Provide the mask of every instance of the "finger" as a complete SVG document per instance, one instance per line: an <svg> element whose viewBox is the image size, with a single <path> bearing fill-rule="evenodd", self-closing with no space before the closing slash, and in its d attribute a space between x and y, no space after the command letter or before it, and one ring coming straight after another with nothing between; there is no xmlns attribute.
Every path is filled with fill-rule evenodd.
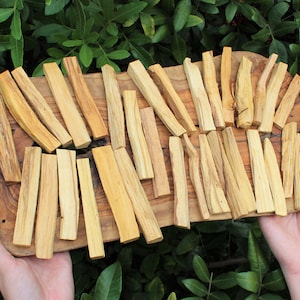
<svg viewBox="0 0 300 300"><path fill-rule="evenodd" d="M0 274L2 275L13 262L14 264L15 259L11 254L3 245L0 240Z"/></svg>

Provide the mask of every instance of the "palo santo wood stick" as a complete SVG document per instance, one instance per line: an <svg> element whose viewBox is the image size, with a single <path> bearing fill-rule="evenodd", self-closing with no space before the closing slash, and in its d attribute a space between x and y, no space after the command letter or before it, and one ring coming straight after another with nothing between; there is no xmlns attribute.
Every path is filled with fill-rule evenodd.
<svg viewBox="0 0 300 300"><path fill-rule="evenodd" d="M254 129L247 129L247 138L250 157L251 168L254 188L257 210L258 213L274 212L275 209L266 170L265 166L262 146L260 136L258 130Z"/></svg>
<svg viewBox="0 0 300 300"><path fill-rule="evenodd" d="M260 125L263 119L263 111L265 106L266 98L267 81L272 70L278 57L278 55L276 54L272 54L269 58L263 71L257 83L254 99L254 111L253 124L258 125Z"/></svg>
<svg viewBox="0 0 300 300"><path fill-rule="evenodd" d="M37 258L48 259L52 258L54 249L54 242L56 227L58 204L58 186L57 163L57 159L56 155L48 154L42 154L41 163L41 167L40 180L38 201L37 214L36 224L35 231L35 238L36 256Z"/></svg>
<svg viewBox="0 0 300 300"><path fill-rule="evenodd" d="M122 243L126 243L138 239L140 235L138 226L136 221L132 204L125 187L122 176L120 172L111 146L107 145L102 147L93 148L92 151L93 156L98 172L106 196L109 203L119 231L120 241Z"/></svg>
<svg viewBox="0 0 300 300"><path fill-rule="evenodd" d="M119 148L126 147L125 134L125 121L124 117L122 101L119 86L116 75L116 73L112 66L107 64L101 67L106 98L107 107L108 113L108 124L109 128L111 145L114 150Z"/></svg>
<svg viewBox="0 0 300 300"><path fill-rule="evenodd" d="M43 123L54 136L59 140L63 147L69 146L72 142L72 138L62 124L58 120L44 97L41 94L32 82L22 67L18 67L11 72L15 80L33 109Z"/></svg>
<svg viewBox="0 0 300 300"><path fill-rule="evenodd" d="M26 101L24 97L20 91L17 85L8 71L4 71L4 72L0 74L0 90L2 94L4 101L11 114L17 122L30 137L46 151L50 153L60 146L60 142L54 137L40 121L35 114Z"/></svg>
<svg viewBox="0 0 300 300"><path fill-rule="evenodd" d="M68 130L68 131L72 137L74 145L78 149L87 147L90 144L91 140L85 124L74 102L71 94L64 77L57 64L55 62L51 63L44 63L43 68L48 83L60 112Z"/></svg>
<svg viewBox="0 0 300 300"><path fill-rule="evenodd" d="M300 208L300 184L299 186L300 178L300 134L298 133L297 132L296 141L296 155L295 162L294 181L294 209L299 210Z"/></svg>
<svg viewBox="0 0 300 300"><path fill-rule="evenodd" d="M198 205L200 211L201 217L205 220L209 219L210 215L207 205L203 188L203 185L200 177L200 173L199 156L197 151L191 142L187 134L183 134L183 139L185 146L186 151L188 155L189 171L190 178L197 197Z"/></svg>
<svg viewBox="0 0 300 300"><path fill-rule="evenodd" d="M90 163L88 158L82 158L76 160L77 164L78 174L80 186L81 198L84 216L85 228L87 239L89 255L91 259L104 258L105 254L103 239L99 214L94 191L93 186L92 177L90 167Z"/></svg>
<svg viewBox="0 0 300 300"><path fill-rule="evenodd" d="M133 164L125 148L120 148L113 151L121 174L124 181L127 192L131 200L136 217L144 236L147 243L149 244L158 242L162 240L163 236L159 225L153 211L149 201L137 174Z"/></svg>
<svg viewBox="0 0 300 300"><path fill-rule="evenodd" d="M38 195L40 174L41 156L41 148L37 147L26 147L25 149L22 170L22 177L18 201L18 205L14 230L13 240L13 244L23 246L31 246L36 211Z"/></svg>
<svg viewBox="0 0 300 300"><path fill-rule="evenodd" d="M96 140L104 137L108 135L108 131L101 115L91 94L84 78L78 62L77 57L73 56L63 58L63 64L66 69L75 94L77 101L86 120L92 133L93 138Z"/></svg>
<svg viewBox="0 0 300 300"><path fill-rule="evenodd" d="M143 130L145 134L145 138L148 146L149 153L151 158L154 175L152 181L153 185L153 189L155 198L171 194L170 193L170 188L168 176L165 163L163 151L161 145L159 136L156 124L154 112L152 107L147 107L139 110L140 112Z"/></svg>
<svg viewBox="0 0 300 300"><path fill-rule="evenodd" d="M56 149L58 169L59 191L59 196L60 212L61 216L60 221L60 239L69 240L75 240L77 236L79 213L79 202L78 183L76 165L76 153L74 150L60 149Z"/></svg>
<svg viewBox="0 0 300 300"><path fill-rule="evenodd" d="M149 66L149 70L155 81L158 81L161 86L162 91L163 95L167 102L169 106L178 120L185 129L189 133L196 131L196 128L191 117L186 108L171 82L166 72L162 66L158 64Z"/></svg>
<svg viewBox="0 0 300 300"><path fill-rule="evenodd" d="M283 216L287 215L287 207L286 202L281 176L280 170L274 149L271 142L269 138L264 138L264 158L267 175L273 199L274 206L276 214Z"/></svg>
<svg viewBox="0 0 300 300"><path fill-rule="evenodd" d="M151 159L148 149L148 146L146 142L141 123L141 118L139 110L138 103L135 90L123 90L123 98L125 115L128 135L132 151L136 169L138 175L141 180L153 178L154 174L152 166Z"/></svg>
<svg viewBox="0 0 300 300"><path fill-rule="evenodd" d="M203 75L204 85L206 89L212 110L214 121L216 128L223 129L225 126L221 97L217 82L216 75L215 65L213 60L213 56L211 51L206 51L202 53L203 67Z"/></svg>
<svg viewBox="0 0 300 300"><path fill-rule="evenodd" d="M174 136L181 136L186 131L176 118L173 113L167 105L158 88L155 84L153 80L145 68L139 60L129 63L127 71L128 74L139 89L150 106L152 106L154 110L157 115L168 129Z"/></svg>
<svg viewBox="0 0 300 300"><path fill-rule="evenodd" d="M172 170L174 186L174 225L184 228L190 229L189 209L188 196L188 191L184 159L184 153L182 143L180 137L169 136L169 147Z"/></svg>
<svg viewBox="0 0 300 300"><path fill-rule="evenodd" d="M208 132L216 129L213 118L212 112L207 93L206 92L200 70L196 65L192 63L190 58L185 58L183 63L184 71L186 75L189 87L195 108L199 125L201 132Z"/></svg>

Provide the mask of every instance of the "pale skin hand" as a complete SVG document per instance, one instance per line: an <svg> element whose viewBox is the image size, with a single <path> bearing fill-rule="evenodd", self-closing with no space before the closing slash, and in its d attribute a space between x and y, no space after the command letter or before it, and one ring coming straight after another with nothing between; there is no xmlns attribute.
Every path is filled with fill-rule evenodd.
<svg viewBox="0 0 300 300"><path fill-rule="evenodd" d="M0 242L0 290L5 300L25 299L23 300L74 300L74 288L71 259L68 252L56 253L51 260L42 260L35 257L31 257L15 258L8 252Z"/></svg>

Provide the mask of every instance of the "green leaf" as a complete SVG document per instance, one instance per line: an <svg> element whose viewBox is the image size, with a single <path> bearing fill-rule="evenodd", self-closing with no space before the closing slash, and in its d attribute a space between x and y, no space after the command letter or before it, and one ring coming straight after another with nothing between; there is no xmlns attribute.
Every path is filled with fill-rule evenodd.
<svg viewBox="0 0 300 300"><path fill-rule="evenodd" d="M111 22L106 26L106 30L109 34L113 36L117 36L119 32L117 24L115 22Z"/></svg>
<svg viewBox="0 0 300 300"><path fill-rule="evenodd" d="M292 0L292 3L294 11L300 11L300 0Z"/></svg>
<svg viewBox="0 0 300 300"><path fill-rule="evenodd" d="M213 282L212 283L213 285L220 289L226 289L231 288L237 285L236 277L236 273L234 272L225 272L227 273L223 273L213 278Z"/></svg>
<svg viewBox="0 0 300 300"><path fill-rule="evenodd" d="M140 268L141 272L145 274L147 278L151 279L152 278L153 278L157 269L159 262L159 255L155 253L154 253L146 256L143 260Z"/></svg>
<svg viewBox="0 0 300 300"><path fill-rule="evenodd" d="M286 285L284 277L282 273L281 269L277 269L267 274L266 275L263 281L263 287L268 290L274 292L282 291L286 289Z"/></svg>
<svg viewBox="0 0 300 300"><path fill-rule="evenodd" d="M133 45L131 42L130 46L130 50L134 58L139 59L146 68L147 68L151 65L154 64L154 61L152 57L148 51L144 48L136 45Z"/></svg>
<svg viewBox="0 0 300 300"><path fill-rule="evenodd" d="M205 261L198 255L195 255L193 259L193 268L196 275L201 281L205 282L209 282L210 280L210 274Z"/></svg>
<svg viewBox="0 0 300 300"><path fill-rule="evenodd" d="M11 37L10 41L11 57L13 64L15 68L23 65L24 46L24 42L23 37L17 40L12 37Z"/></svg>
<svg viewBox="0 0 300 300"><path fill-rule="evenodd" d="M271 33L268 27L265 27L263 28L251 36L252 40L257 41L266 42L269 38L271 34Z"/></svg>
<svg viewBox="0 0 300 300"><path fill-rule="evenodd" d="M265 50L266 46L264 42L258 41L249 41L245 43L244 43L242 47L243 50L253 52L259 53Z"/></svg>
<svg viewBox="0 0 300 300"><path fill-rule="evenodd" d="M45 15L52 15L56 14L61 11L62 11L65 6L71 1L69 0L51 0L50 3L45 6Z"/></svg>
<svg viewBox="0 0 300 300"><path fill-rule="evenodd" d="M80 49L79 54L79 58L82 63L85 67L89 67L91 65L93 58L93 54L92 50L87 44L83 44Z"/></svg>
<svg viewBox="0 0 300 300"><path fill-rule="evenodd" d="M280 2L276 4L270 9L270 10L268 14L268 20L271 27L272 27L276 24L281 23L282 19L282 18L289 8L289 4L285 2Z"/></svg>
<svg viewBox="0 0 300 300"><path fill-rule="evenodd" d="M175 292L174 292L170 293L170 294L167 299L168 300L177 300L177 297Z"/></svg>
<svg viewBox="0 0 300 300"><path fill-rule="evenodd" d="M0 13L0 23L6 21L12 14L14 10L12 9L14 8L1 8Z"/></svg>
<svg viewBox="0 0 300 300"><path fill-rule="evenodd" d="M63 58L65 54L61 49L56 49L58 48L50 47L52 48L48 48L47 51L48 55L54 58L58 59Z"/></svg>
<svg viewBox="0 0 300 300"><path fill-rule="evenodd" d="M171 46L172 53L178 64L182 64L184 59L186 56L186 44L185 40L178 35L179 34L174 34Z"/></svg>
<svg viewBox="0 0 300 300"><path fill-rule="evenodd" d="M107 53L107 55L110 59L115 60L121 60L129 57L130 55L130 53L126 50L114 50L114 51Z"/></svg>
<svg viewBox="0 0 300 300"><path fill-rule="evenodd" d="M152 39L152 43L159 43L159 42L164 40L170 32L169 27L168 25L162 25L160 26L159 26L157 30L156 30L154 35Z"/></svg>
<svg viewBox="0 0 300 300"><path fill-rule="evenodd" d="M0 35L0 52L2 52L8 50L10 47L10 35Z"/></svg>
<svg viewBox="0 0 300 300"><path fill-rule="evenodd" d="M209 299L212 300L228 300L232 299L224 292L220 291L214 291L209 294Z"/></svg>
<svg viewBox="0 0 300 300"><path fill-rule="evenodd" d="M203 16L193 15L189 15L187 21L185 25L185 28L193 27L195 26L199 26L201 24L204 28L205 20Z"/></svg>
<svg viewBox="0 0 300 300"><path fill-rule="evenodd" d="M80 300L96 300L94 299L96 298L91 295L84 293L83 293L80 298Z"/></svg>
<svg viewBox="0 0 300 300"><path fill-rule="evenodd" d="M191 12L192 5L191 4L191 0L180 0L177 4L175 8L173 20L173 24L175 32L180 32L178 31L182 30L186 23Z"/></svg>
<svg viewBox="0 0 300 300"><path fill-rule="evenodd" d="M58 34L66 37L70 35L71 31L71 29L67 27L60 24L52 23L44 25L42 25L38 26L36 30L34 30L33 35L35 37L44 37L46 38L48 43L57 43L57 36Z"/></svg>
<svg viewBox="0 0 300 300"><path fill-rule="evenodd" d="M143 13L143 11L140 15L141 24L145 35L151 38L154 36L155 30L155 26L153 17L149 14L147 13Z"/></svg>
<svg viewBox="0 0 300 300"><path fill-rule="evenodd" d="M219 45L220 47L229 46L231 45L233 41L237 38L238 34L237 32L231 32L229 33L225 36L223 38L220 42Z"/></svg>
<svg viewBox="0 0 300 300"><path fill-rule="evenodd" d="M250 271L246 272L244 272L236 273L236 279L239 286L248 291L255 293L258 291L260 283L259 279L259 275L256 272Z"/></svg>
<svg viewBox="0 0 300 300"><path fill-rule="evenodd" d="M286 46L280 40L274 39L273 39L270 45L269 49L269 53L270 55L273 53L277 53L280 61L287 63L288 59L288 55Z"/></svg>
<svg viewBox="0 0 300 300"><path fill-rule="evenodd" d="M75 39L77 40L67 40L63 42L63 46L73 48L71 47L75 47L83 45L83 40Z"/></svg>
<svg viewBox="0 0 300 300"><path fill-rule="evenodd" d="M138 15L147 5L147 3L142 1L138 1L140 2L134 2L130 3L120 6L120 7L114 15L112 19L118 22L123 24L133 16Z"/></svg>
<svg viewBox="0 0 300 300"><path fill-rule="evenodd" d="M291 34L295 32L298 28L298 24L296 22L290 21L282 21L274 26L273 31L273 35L276 37L282 37L288 34Z"/></svg>
<svg viewBox="0 0 300 300"><path fill-rule="evenodd" d="M14 39L19 40L21 39L22 35L21 23L20 12L17 10L15 10L13 16L10 26L11 31L11 35L12 35Z"/></svg>
<svg viewBox="0 0 300 300"><path fill-rule="evenodd" d="M164 287L162 282L159 277L155 277L149 284L147 287L148 297L148 299L155 300L159 300L163 299L164 293Z"/></svg>
<svg viewBox="0 0 300 300"><path fill-rule="evenodd" d="M182 255L186 253L190 252L196 248L199 243L199 236L192 232L188 232L180 242L177 246L176 250L176 254L178 255ZM183 56L184 55L180 56L183 57Z"/></svg>
<svg viewBox="0 0 300 300"><path fill-rule="evenodd" d="M233 2L229 2L226 7L225 10L226 21L229 23L233 20L236 14L238 7L237 3Z"/></svg>
<svg viewBox="0 0 300 300"><path fill-rule="evenodd" d="M203 297L207 295L208 291L206 286L198 280L194 279L190 278L192 279L187 278L182 280L183 285L191 292L195 295L201 297Z"/></svg>
<svg viewBox="0 0 300 300"><path fill-rule="evenodd" d="M263 295L262 295L258 298L261 300L284 300L287 298L284 298L279 295L275 294L268 293Z"/></svg>

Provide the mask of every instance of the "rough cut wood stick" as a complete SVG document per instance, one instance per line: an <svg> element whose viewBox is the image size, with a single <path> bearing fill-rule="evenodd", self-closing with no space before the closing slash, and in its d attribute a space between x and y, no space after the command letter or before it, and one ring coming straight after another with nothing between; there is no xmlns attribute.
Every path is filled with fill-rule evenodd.
<svg viewBox="0 0 300 300"><path fill-rule="evenodd" d="M63 64L66 69L75 94L77 101L86 120L92 133L93 138L96 140L104 137L108 135L108 131L101 115L91 94L84 78L78 62L77 57L73 56L63 58Z"/></svg>
<svg viewBox="0 0 300 300"><path fill-rule="evenodd" d="M85 124L79 112L73 99L64 77L62 73L57 64L55 62L51 63L44 63L43 68L48 83L60 112L68 130L68 131L72 137L74 145L78 149L87 147L90 144L91 140Z"/></svg>
<svg viewBox="0 0 300 300"><path fill-rule="evenodd" d="M60 239L69 240L75 240L77 237L79 214L79 199L78 184L76 164L76 153L74 150L60 149L56 149L58 169L59 191L59 196L60 212L61 216L60 221Z"/></svg>
<svg viewBox="0 0 300 300"><path fill-rule="evenodd" d="M78 173L83 211L88 248L90 258L93 259L103 258L105 256L105 252L103 239L99 214L94 191L93 186L92 177L90 167L90 163L88 158L82 158L76 160Z"/></svg>
<svg viewBox="0 0 300 300"><path fill-rule="evenodd" d="M294 184L294 209L299 210L300 208L300 184L299 186L300 178L300 134L298 133L297 132L296 143L296 154L295 165Z"/></svg>
<svg viewBox="0 0 300 300"><path fill-rule="evenodd" d="M204 220L208 220L210 216L208 209L202 182L200 176L200 168L199 157L198 153L196 149L190 140L187 134L183 134L183 140L185 145L185 149L188 155L189 173L191 181L197 197L198 205L202 219Z"/></svg>
<svg viewBox="0 0 300 300"><path fill-rule="evenodd" d="M262 132L271 132L272 130L275 112L277 102L279 93L280 90L286 74L287 68L287 64L285 63L279 62L274 68L273 73L272 71L271 77L267 86L266 100L264 108L263 113L262 123L260 124L259 129Z"/></svg>
<svg viewBox="0 0 300 300"><path fill-rule="evenodd" d="M46 151L50 153L52 152L61 145L59 141L54 137L40 121L35 114L26 101L24 97L19 89L17 85L8 71L4 71L4 72L0 74L0 90L2 94L4 101L11 114L23 130L38 144Z"/></svg>
<svg viewBox="0 0 300 300"><path fill-rule="evenodd" d="M42 154L41 163L41 167L40 180L38 201L37 214L36 224L35 231L35 238L36 256L37 258L48 259L52 258L54 249L54 242L58 209L58 186L57 163L57 159L56 155L48 154Z"/></svg>
<svg viewBox="0 0 300 300"><path fill-rule="evenodd" d="M161 87L162 93L168 104L171 109L178 120L185 129L189 133L196 131L196 128L191 117L186 108L183 102L176 91L169 78L163 67L159 64L149 66L150 75L154 78L154 81L158 82Z"/></svg>
<svg viewBox="0 0 300 300"><path fill-rule="evenodd" d="M254 111L253 124L258 125L260 125L262 121L263 117L263 112L265 105L266 99L266 95L267 81L272 70L278 57L278 55L276 54L272 54L269 58L263 71L257 83L256 88L254 99Z"/></svg>
<svg viewBox="0 0 300 300"><path fill-rule="evenodd" d="M158 242L162 240L163 236L159 225L146 194L137 174L133 164L125 148L120 148L113 151L121 174L124 181L127 192L131 200L136 217L139 225L147 243L149 244Z"/></svg>
<svg viewBox="0 0 300 300"><path fill-rule="evenodd" d="M196 65L192 63L190 58L185 58L183 64L185 74L187 78L188 83L191 94L195 108L199 125L201 132L208 132L216 129L213 118L212 111L206 91L204 85L200 70Z"/></svg>
<svg viewBox="0 0 300 300"><path fill-rule="evenodd" d="M69 146L72 142L72 138L63 125L59 121L54 114L48 103L35 86L30 79L22 67L18 67L11 72L15 80L33 109L43 123L54 136L59 140L63 147Z"/></svg>
<svg viewBox="0 0 300 300"><path fill-rule="evenodd" d="M174 136L180 136L186 132L185 128L181 125L167 105L158 88L155 84L153 80L145 68L139 60L129 63L127 71L128 74L139 89L150 106L152 106L154 110L157 115L168 129Z"/></svg>
<svg viewBox="0 0 300 300"><path fill-rule="evenodd" d="M38 195L40 174L41 156L41 148L37 147L26 147L25 149L22 170L22 177L18 201L18 205L14 230L13 240L13 244L23 246L29 246L31 245L34 226L36 211Z"/></svg>
<svg viewBox="0 0 300 300"><path fill-rule="evenodd" d="M274 212L275 208L274 207L273 199L265 166L262 146L260 136L258 130L254 129L247 129L247 138L250 157L251 168L254 188L257 210L258 213L269 213Z"/></svg>
<svg viewBox="0 0 300 300"><path fill-rule="evenodd" d="M281 176L280 170L275 152L271 142L269 138L264 138L264 158L267 175L269 182L276 214L283 216L287 215L287 207L286 202Z"/></svg>
<svg viewBox="0 0 300 300"><path fill-rule="evenodd" d="M107 64L101 67L106 98L107 107L108 113L108 124L110 136L111 145L114 150L119 148L126 147L125 134L125 122L123 110L123 106L119 86L117 79L116 73L112 66Z"/></svg>
<svg viewBox="0 0 300 300"><path fill-rule="evenodd" d="M127 128L127 131L133 155L133 157L138 176L141 180L153 178L154 174L151 159L146 141L142 127L140 113L137 99L135 90L123 90L123 97L125 116Z"/></svg>
<svg viewBox="0 0 300 300"><path fill-rule="evenodd" d="M140 235L139 228L136 221L134 212L131 201L125 188L122 176L120 172L111 146L107 145L102 147L93 148L92 151L93 156L104 191L111 208L117 226L119 231L120 241L122 243L126 243L138 239Z"/></svg>
<svg viewBox="0 0 300 300"><path fill-rule="evenodd" d="M174 225L184 228L190 229L189 209L188 191L184 159L184 153L182 143L180 137L169 136L169 146L170 156L174 186Z"/></svg>

